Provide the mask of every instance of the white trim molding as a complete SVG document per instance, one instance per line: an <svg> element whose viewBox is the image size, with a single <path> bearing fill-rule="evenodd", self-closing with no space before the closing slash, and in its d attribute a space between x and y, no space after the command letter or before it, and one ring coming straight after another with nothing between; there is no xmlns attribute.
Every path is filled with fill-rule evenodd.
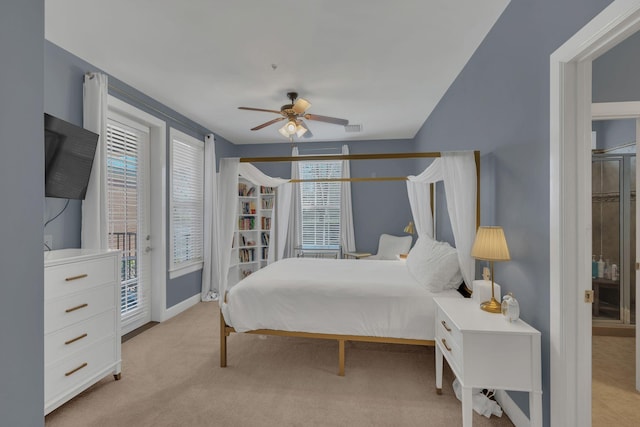
<svg viewBox="0 0 640 427"><path fill-rule="evenodd" d="M505 390L496 390L495 394L495 398L502 408L504 412L509 418L511 420L515 427L530 427L530 420Z"/></svg>
<svg viewBox="0 0 640 427"><path fill-rule="evenodd" d="M550 62L550 336L551 426L591 426L591 307L583 302L585 290L591 289L590 261L591 257L591 217L584 212L591 212L591 66L593 60L640 29L640 0L616 0L551 55Z"/></svg>
<svg viewBox="0 0 640 427"><path fill-rule="evenodd" d="M640 117L640 102L609 102L605 103L592 103L592 116L593 120L629 119Z"/></svg>
<svg viewBox="0 0 640 427"><path fill-rule="evenodd" d="M194 306L201 301L200 294L197 294L165 310L162 317L161 322L165 321L173 317Z"/></svg>

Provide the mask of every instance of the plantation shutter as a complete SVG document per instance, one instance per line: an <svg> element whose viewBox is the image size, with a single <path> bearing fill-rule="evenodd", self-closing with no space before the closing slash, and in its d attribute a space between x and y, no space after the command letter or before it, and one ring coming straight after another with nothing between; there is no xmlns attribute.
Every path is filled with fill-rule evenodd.
<svg viewBox="0 0 640 427"><path fill-rule="evenodd" d="M340 243L340 208L341 182L301 182L301 225L302 245L314 247L338 247ZM341 178L342 161L300 161L299 164L300 179Z"/></svg>
<svg viewBox="0 0 640 427"><path fill-rule="evenodd" d="M203 249L204 183L204 143L176 132L172 132L172 151L171 188L172 199L171 210L172 244L172 264L174 270L203 262Z"/></svg>
<svg viewBox="0 0 640 427"><path fill-rule="evenodd" d="M148 290L143 288L143 283L148 280L147 266L140 259L139 248L145 246L143 239L147 236L140 236L139 230L147 230L145 205L138 197L144 197L146 185L145 178L146 167L144 153L148 139L148 130L122 117L111 114L107 123L107 194L108 216L108 248L121 251L121 305L122 327L124 328L129 320L145 315L149 309Z"/></svg>

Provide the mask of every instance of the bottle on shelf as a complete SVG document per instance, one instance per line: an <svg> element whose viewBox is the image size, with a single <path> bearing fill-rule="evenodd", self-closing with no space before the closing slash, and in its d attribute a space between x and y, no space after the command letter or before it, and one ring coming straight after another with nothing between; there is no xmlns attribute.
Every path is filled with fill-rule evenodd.
<svg viewBox="0 0 640 427"><path fill-rule="evenodd" d="M598 262L597 261L598 271L598 275L597 273L598 278L604 278L604 273L605 263L602 258L602 255L600 255L600 258Z"/></svg>

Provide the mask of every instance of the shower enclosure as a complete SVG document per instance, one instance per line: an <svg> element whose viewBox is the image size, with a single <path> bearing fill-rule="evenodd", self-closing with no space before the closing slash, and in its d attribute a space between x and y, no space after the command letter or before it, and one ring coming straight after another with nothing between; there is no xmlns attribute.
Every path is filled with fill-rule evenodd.
<svg viewBox="0 0 640 427"><path fill-rule="evenodd" d="M594 293L593 316L593 326L617 326L622 327L636 325L635 313L636 295L635 288L636 272L635 268L636 228L635 220L636 198L636 187L635 178L636 158L635 154L592 154L592 246L595 262L592 281Z"/></svg>

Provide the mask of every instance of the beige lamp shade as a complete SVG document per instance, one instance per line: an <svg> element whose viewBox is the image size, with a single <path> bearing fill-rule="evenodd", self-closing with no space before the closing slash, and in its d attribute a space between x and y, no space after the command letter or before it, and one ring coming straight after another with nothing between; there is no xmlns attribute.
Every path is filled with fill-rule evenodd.
<svg viewBox="0 0 640 427"><path fill-rule="evenodd" d="M475 241L471 251L471 256L477 259L491 261L506 261L510 260L510 254L502 227L496 226L482 226L478 228Z"/></svg>
<svg viewBox="0 0 640 427"><path fill-rule="evenodd" d="M410 221L406 227L404 228L404 232L410 234L415 234L415 229L413 221Z"/></svg>

